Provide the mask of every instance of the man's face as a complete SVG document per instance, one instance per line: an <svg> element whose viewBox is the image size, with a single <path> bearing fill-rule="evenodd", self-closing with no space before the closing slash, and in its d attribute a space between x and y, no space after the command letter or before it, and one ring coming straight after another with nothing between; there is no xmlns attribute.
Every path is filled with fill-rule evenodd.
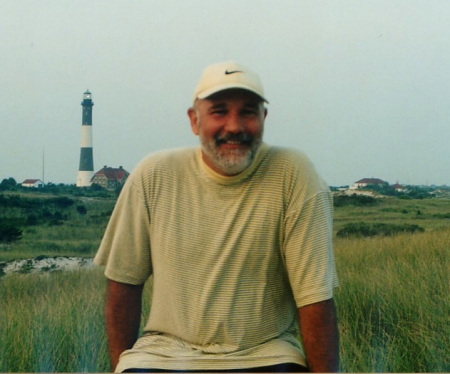
<svg viewBox="0 0 450 374"><path fill-rule="evenodd" d="M267 112L258 96L249 91L238 89L233 89L220 92L206 99L197 100L193 108L188 109L188 114L190 118L192 130L200 138L203 159L207 165L220 174L229 176L238 174L244 170L251 164L262 141L264 122Z"/></svg>

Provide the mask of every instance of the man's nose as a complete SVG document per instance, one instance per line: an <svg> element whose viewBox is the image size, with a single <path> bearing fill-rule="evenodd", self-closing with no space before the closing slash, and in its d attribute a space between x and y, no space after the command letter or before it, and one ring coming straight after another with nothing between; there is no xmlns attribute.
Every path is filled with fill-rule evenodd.
<svg viewBox="0 0 450 374"><path fill-rule="evenodd" d="M239 114L235 113L230 113L230 114L227 118L226 124L225 125L225 129L227 132L234 133L239 133L243 131L244 127L244 125L243 120Z"/></svg>

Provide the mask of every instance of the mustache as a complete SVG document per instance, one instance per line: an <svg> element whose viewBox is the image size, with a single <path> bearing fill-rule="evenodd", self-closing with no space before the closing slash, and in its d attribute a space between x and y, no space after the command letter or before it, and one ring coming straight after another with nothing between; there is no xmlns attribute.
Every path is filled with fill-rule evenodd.
<svg viewBox="0 0 450 374"><path fill-rule="evenodd" d="M238 142L244 144L251 144L254 138L253 136L247 133L240 132L240 133L233 134L235 133L228 133L220 136L216 136L215 140L217 145L231 141Z"/></svg>

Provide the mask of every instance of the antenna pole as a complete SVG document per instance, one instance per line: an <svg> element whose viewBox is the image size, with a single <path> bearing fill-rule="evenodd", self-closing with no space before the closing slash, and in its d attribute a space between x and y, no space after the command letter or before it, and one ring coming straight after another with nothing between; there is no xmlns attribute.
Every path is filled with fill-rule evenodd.
<svg viewBox="0 0 450 374"><path fill-rule="evenodd" d="M43 146L42 155L42 180L44 186L45 184L45 146Z"/></svg>

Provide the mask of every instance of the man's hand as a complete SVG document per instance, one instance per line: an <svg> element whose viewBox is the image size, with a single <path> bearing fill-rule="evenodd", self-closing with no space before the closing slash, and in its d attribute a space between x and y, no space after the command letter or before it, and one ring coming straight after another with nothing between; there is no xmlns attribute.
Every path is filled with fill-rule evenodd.
<svg viewBox="0 0 450 374"><path fill-rule="evenodd" d="M137 286L116 282L109 279L105 309L105 316L110 358L113 371L116 367L121 353L126 350L131 348L137 340L140 324L143 285Z"/></svg>
<svg viewBox="0 0 450 374"><path fill-rule="evenodd" d="M312 372L337 372L339 369L339 337L335 307L333 298L325 301L312 304L299 308L300 325L302 337L309 369Z"/></svg>

